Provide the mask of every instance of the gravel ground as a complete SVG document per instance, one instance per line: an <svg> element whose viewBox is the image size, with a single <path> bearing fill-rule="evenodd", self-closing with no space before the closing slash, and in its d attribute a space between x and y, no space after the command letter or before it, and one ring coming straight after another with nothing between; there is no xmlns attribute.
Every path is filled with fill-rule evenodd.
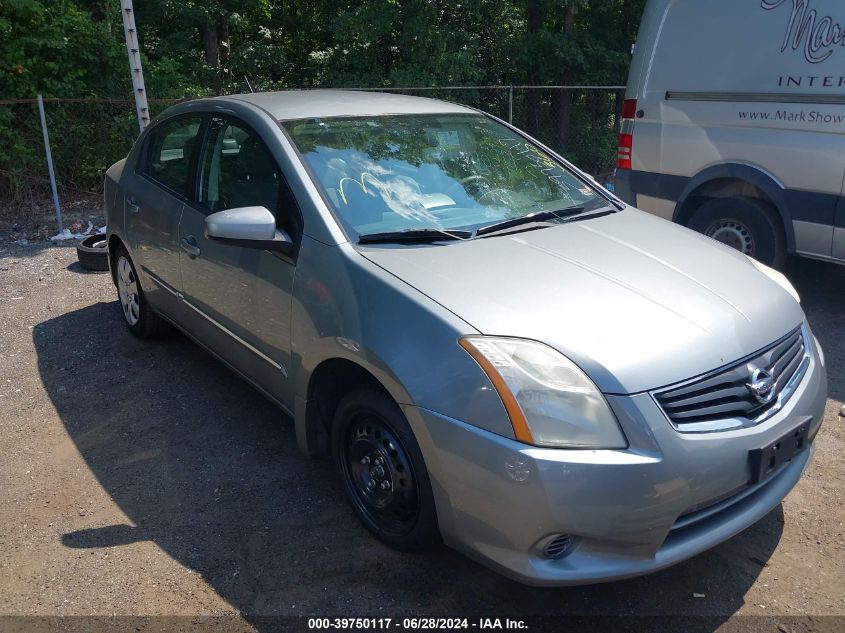
<svg viewBox="0 0 845 633"><path fill-rule="evenodd" d="M14 203L0 200L0 242L8 241L22 245L32 244L37 248L58 233L55 217L55 209L48 195L46 199L42 196ZM72 233L90 233L104 224L101 195L62 191L61 205L64 227Z"/></svg>
<svg viewBox="0 0 845 633"><path fill-rule="evenodd" d="M0 597L0 615L191 616L151 630L228 626L233 630L268 629L266 616L407 616L415 614L475 616L707 616L705 629L774 631L845 630L845 619L807 617L845 615L845 460L845 425L836 415L845 397L845 268L808 261L793 262L788 273L801 292L810 321L826 352L831 394L813 465L780 507L736 538L679 566L644 578L585 588L537 589L515 584L446 549L413 556L388 550L370 537L347 506L328 462L299 456L290 420L203 351L178 334L149 344L132 338L124 328L109 275L86 273L78 267L74 249L40 243L23 246L0 243ZM35 629L36 620L0 619L0 630ZM156 620L141 620L132 630L147 630ZM726 619L734 614L770 617Z"/></svg>

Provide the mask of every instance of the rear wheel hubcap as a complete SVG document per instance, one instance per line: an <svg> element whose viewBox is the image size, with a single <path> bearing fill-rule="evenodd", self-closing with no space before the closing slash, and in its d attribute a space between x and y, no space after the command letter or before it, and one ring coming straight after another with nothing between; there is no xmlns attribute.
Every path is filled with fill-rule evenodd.
<svg viewBox="0 0 845 633"><path fill-rule="evenodd" d="M117 284L119 297L123 313L126 320L129 325L133 326L137 324L140 318L140 300L137 282L130 263L126 257L122 255L117 259Z"/></svg>

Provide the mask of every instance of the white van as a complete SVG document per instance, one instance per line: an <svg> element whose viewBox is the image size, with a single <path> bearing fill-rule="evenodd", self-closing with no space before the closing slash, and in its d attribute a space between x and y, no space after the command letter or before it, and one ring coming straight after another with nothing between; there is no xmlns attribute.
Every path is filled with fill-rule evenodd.
<svg viewBox="0 0 845 633"><path fill-rule="evenodd" d="M616 191L628 203L713 237L773 266L782 265L787 253L845 263L845 201L842 190L845 173L845 1L836 0L649 0L643 17L628 82L619 147Z"/></svg>

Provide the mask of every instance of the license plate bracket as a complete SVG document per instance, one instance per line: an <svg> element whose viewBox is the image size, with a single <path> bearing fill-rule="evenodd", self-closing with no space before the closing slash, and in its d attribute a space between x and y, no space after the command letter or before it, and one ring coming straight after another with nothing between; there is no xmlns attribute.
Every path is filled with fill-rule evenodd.
<svg viewBox="0 0 845 633"><path fill-rule="evenodd" d="M754 449L749 452L749 458L751 469L751 484L755 484L766 480L782 466L791 460L809 445L809 434L812 417L806 417L793 429L765 447Z"/></svg>

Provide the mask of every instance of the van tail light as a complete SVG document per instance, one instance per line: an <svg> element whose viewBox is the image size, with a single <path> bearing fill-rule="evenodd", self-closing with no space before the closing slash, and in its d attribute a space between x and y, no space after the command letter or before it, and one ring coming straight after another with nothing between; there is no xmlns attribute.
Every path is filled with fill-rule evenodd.
<svg viewBox="0 0 845 633"><path fill-rule="evenodd" d="M621 117L621 132L618 139L617 169L629 170L632 169L633 136L633 124L637 109L637 99L625 99L623 103Z"/></svg>
<svg viewBox="0 0 845 633"><path fill-rule="evenodd" d="M617 168L620 169L628 170L632 169L632 160L633 138L633 134L619 134L617 162Z"/></svg>

